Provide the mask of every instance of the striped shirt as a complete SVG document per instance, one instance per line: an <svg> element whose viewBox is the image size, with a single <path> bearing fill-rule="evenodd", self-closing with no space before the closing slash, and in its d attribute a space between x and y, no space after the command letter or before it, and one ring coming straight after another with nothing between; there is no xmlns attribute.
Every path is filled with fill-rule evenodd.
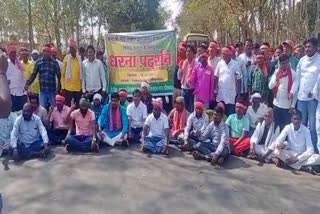
<svg viewBox="0 0 320 214"><path fill-rule="evenodd" d="M221 121L219 125L215 125L214 121L207 126L204 132L201 137L200 141L206 141L204 140L209 139L214 146L218 148L216 149L215 153L218 155L221 155L225 146L230 152L229 143L229 130L228 126L225 122Z"/></svg>

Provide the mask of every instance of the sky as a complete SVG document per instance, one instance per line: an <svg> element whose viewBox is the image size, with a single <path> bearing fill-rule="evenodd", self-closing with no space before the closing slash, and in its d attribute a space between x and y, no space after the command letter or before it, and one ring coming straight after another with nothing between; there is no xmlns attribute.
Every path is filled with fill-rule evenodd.
<svg viewBox="0 0 320 214"><path fill-rule="evenodd" d="M174 28L173 24L175 19L179 14L181 11L182 6L182 2L179 0L162 0L161 5L164 8L168 11L170 15L170 19L167 21L166 26L168 29L172 29Z"/></svg>

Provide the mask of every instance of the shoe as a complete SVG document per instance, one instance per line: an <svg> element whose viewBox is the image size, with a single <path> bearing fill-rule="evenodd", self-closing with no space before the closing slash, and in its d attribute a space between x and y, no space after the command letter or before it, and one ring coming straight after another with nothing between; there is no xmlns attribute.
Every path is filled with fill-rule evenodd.
<svg viewBox="0 0 320 214"><path fill-rule="evenodd" d="M65 145L65 149L69 154L71 151L71 146L68 144Z"/></svg>

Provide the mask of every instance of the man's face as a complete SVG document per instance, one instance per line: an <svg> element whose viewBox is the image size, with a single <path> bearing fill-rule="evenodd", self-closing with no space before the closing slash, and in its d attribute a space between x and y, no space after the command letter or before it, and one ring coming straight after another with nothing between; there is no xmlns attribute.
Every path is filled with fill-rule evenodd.
<svg viewBox="0 0 320 214"><path fill-rule="evenodd" d="M22 114L23 117L25 121L30 121L32 116L33 112L31 108L27 109L23 109Z"/></svg>
<svg viewBox="0 0 320 214"><path fill-rule="evenodd" d="M50 58L51 56L51 54L48 48L44 48L43 51L43 57L46 58Z"/></svg>
<svg viewBox="0 0 320 214"><path fill-rule="evenodd" d="M205 67L206 67L208 63L207 59L208 61L207 57L200 57L200 59L199 60L202 66Z"/></svg>
<svg viewBox="0 0 320 214"><path fill-rule="evenodd" d="M289 56L292 54L292 47L288 44L283 44L283 53Z"/></svg>
<svg viewBox="0 0 320 214"><path fill-rule="evenodd" d="M63 109L64 103L60 101L57 101L56 99L56 106L59 111L61 111Z"/></svg>
<svg viewBox="0 0 320 214"><path fill-rule="evenodd" d="M289 67L290 69L290 65L289 60L286 60L280 63L280 68L284 70L288 69Z"/></svg>
<svg viewBox="0 0 320 214"><path fill-rule="evenodd" d="M22 51L20 55L21 59L21 60L26 61L28 60L29 56L29 54L25 51L23 51L23 53Z"/></svg>
<svg viewBox="0 0 320 214"><path fill-rule="evenodd" d="M220 124L222 120L223 116L221 113L214 112L213 119L214 119L214 123L216 124Z"/></svg>
<svg viewBox="0 0 320 214"><path fill-rule="evenodd" d="M136 103L140 103L141 99L141 94L139 93L135 93L133 96L133 101Z"/></svg>
<svg viewBox="0 0 320 214"><path fill-rule="evenodd" d="M196 117L201 117L203 113L203 110L199 108L197 108L195 109L196 115Z"/></svg>
<svg viewBox="0 0 320 214"><path fill-rule="evenodd" d="M186 52L185 51L177 50L179 51L179 55L183 58L186 58Z"/></svg>
<svg viewBox="0 0 320 214"><path fill-rule="evenodd" d="M301 118L297 115L293 115L291 119L291 121L293 125L296 130L300 128L301 124Z"/></svg>
<svg viewBox="0 0 320 214"><path fill-rule="evenodd" d="M246 41L245 44L245 49L247 53L248 53L252 52L253 46L252 42L250 41Z"/></svg>
<svg viewBox="0 0 320 214"><path fill-rule="evenodd" d="M15 62L17 55L16 51L12 51L9 53L9 57L12 62Z"/></svg>
<svg viewBox="0 0 320 214"><path fill-rule="evenodd" d="M120 102L122 103L126 101L127 97L128 96L123 93L121 93L120 96Z"/></svg>
<svg viewBox="0 0 320 214"><path fill-rule="evenodd" d="M243 116L244 115L244 111L241 107L237 107L236 105L236 114L240 116Z"/></svg>
<svg viewBox="0 0 320 214"><path fill-rule="evenodd" d="M256 64L258 65L262 65L264 62L263 58L258 57L257 59L256 57Z"/></svg>
<svg viewBox="0 0 320 214"><path fill-rule="evenodd" d="M241 54L243 51L243 47L244 46L240 45L236 47L236 50L238 54Z"/></svg>
<svg viewBox="0 0 320 214"><path fill-rule="evenodd" d="M57 52L51 52L51 55L53 59L57 59Z"/></svg>
<svg viewBox="0 0 320 214"><path fill-rule="evenodd" d="M32 107L33 112L36 111L39 107L39 105L38 100L34 99L30 99L30 103Z"/></svg>
<svg viewBox="0 0 320 214"><path fill-rule="evenodd" d="M305 50L306 54L310 57L314 55L317 51L317 47L313 46L310 42L305 45Z"/></svg>
<svg viewBox="0 0 320 214"><path fill-rule="evenodd" d="M252 101L253 104L260 104L261 103L261 99L259 98L253 98Z"/></svg>
<svg viewBox="0 0 320 214"><path fill-rule="evenodd" d="M96 54L96 58L102 61L103 61L103 55L101 54Z"/></svg>
<svg viewBox="0 0 320 214"><path fill-rule="evenodd" d="M88 49L87 54L89 59L94 59L95 55L95 53L93 49Z"/></svg>
<svg viewBox="0 0 320 214"><path fill-rule="evenodd" d="M225 62L229 62L230 61L232 56L231 56L227 54L222 53L221 56L222 54L222 58Z"/></svg>
<svg viewBox="0 0 320 214"><path fill-rule="evenodd" d="M88 109L88 106L84 105L80 105L80 112L85 115L88 111L89 107Z"/></svg>
<svg viewBox="0 0 320 214"><path fill-rule="evenodd" d="M271 124L273 120L272 113L270 112L268 112L264 114L264 120L266 124L266 125L270 125Z"/></svg>
<svg viewBox="0 0 320 214"><path fill-rule="evenodd" d="M269 49L267 47L263 47L261 49L260 47L260 51L266 56L269 56Z"/></svg>
<svg viewBox="0 0 320 214"><path fill-rule="evenodd" d="M119 104L119 100L116 98L112 98L111 100L111 104L112 108L117 108Z"/></svg>
<svg viewBox="0 0 320 214"><path fill-rule="evenodd" d="M210 55L214 57L217 55L217 50L214 48L210 47L208 50Z"/></svg>
<svg viewBox="0 0 320 214"><path fill-rule="evenodd" d="M157 106L154 106L153 109L153 113L154 117L159 118L161 114L161 108Z"/></svg>
<svg viewBox="0 0 320 214"><path fill-rule="evenodd" d="M204 53L205 49L202 47L198 47L197 50L198 55L202 55L200 54Z"/></svg>
<svg viewBox="0 0 320 214"><path fill-rule="evenodd" d="M77 52L75 48L74 47L70 47L70 51L69 49L71 55L76 55L76 51Z"/></svg>
<svg viewBox="0 0 320 214"><path fill-rule="evenodd" d="M177 102L176 100L175 104L175 108L179 111L182 111L184 109L184 105L183 102Z"/></svg>
<svg viewBox="0 0 320 214"><path fill-rule="evenodd" d="M33 53L32 56L33 60L36 61L39 59L40 55L37 53Z"/></svg>
<svg viewBox="0 0 320 214"><path fill-rule="evenodd" d="M280 56L282 53L283 55L283 51L280 49L276 49L275 53L274 54L274 55L276 58Z"/></svg>
<svg viewBox="0 0 320 214"><path fill-rule="evenodd" d="M194 52L190 49L192 48L187 48L187 50L186 55L188 59L193 59L194 57Z"/></svg>
<svg viewBox="0 0 320 214"><path fill-rule="evenodd" d="M95 106L100 106L101 102L99 99L94 99L93 101Z"/></svg>
<svg viewBox="0 0 320 214"><path fill-rule="evenodd" d="M294 51L294 55L299 59L303 57L304 56L304 52L303 48L296 48Z"/></svg>

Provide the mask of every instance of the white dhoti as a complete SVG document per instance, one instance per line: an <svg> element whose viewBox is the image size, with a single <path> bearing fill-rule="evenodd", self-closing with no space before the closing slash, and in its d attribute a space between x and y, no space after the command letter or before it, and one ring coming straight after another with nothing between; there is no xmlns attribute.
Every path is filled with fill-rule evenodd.
<svg viewBox="0 0 320 214"><path fill-rule="evenodd" d="M264 145L255 144L255 151L256 155L261 156L265 155L270 149ZM270 161L270 160L273 156L273 151L271 154L267 156L265 160L268 162Z"/></svg>
<svg viewBox="0 0 320 214"><path fill-rule="evenodd" d="M103 137L102 135L100 138L100 140L105 143L106 143L111 146L114 147L116 143L120 141L121 140L122 132L121 132L117 135L113 137L112 138L108 136L105 132L102 132ZM127 134L126 134L123 139L124 140L128 139L127 138Z"/></svg>
<svg viewBox="0 0 320 214"><path fill-rule="evenodd" d="M320 165L320 156L317 154L312 154L312 155L307 158L307 159L299 161L294 164L290 165L293 169L299 170L304 166L309 166ZM280 150L280 151L276 149L275 152L275 153L279 159L285 162L286 162L286 160L292 157L296 157L302 154L304 152L298 152L291 150Z"/></svg>

